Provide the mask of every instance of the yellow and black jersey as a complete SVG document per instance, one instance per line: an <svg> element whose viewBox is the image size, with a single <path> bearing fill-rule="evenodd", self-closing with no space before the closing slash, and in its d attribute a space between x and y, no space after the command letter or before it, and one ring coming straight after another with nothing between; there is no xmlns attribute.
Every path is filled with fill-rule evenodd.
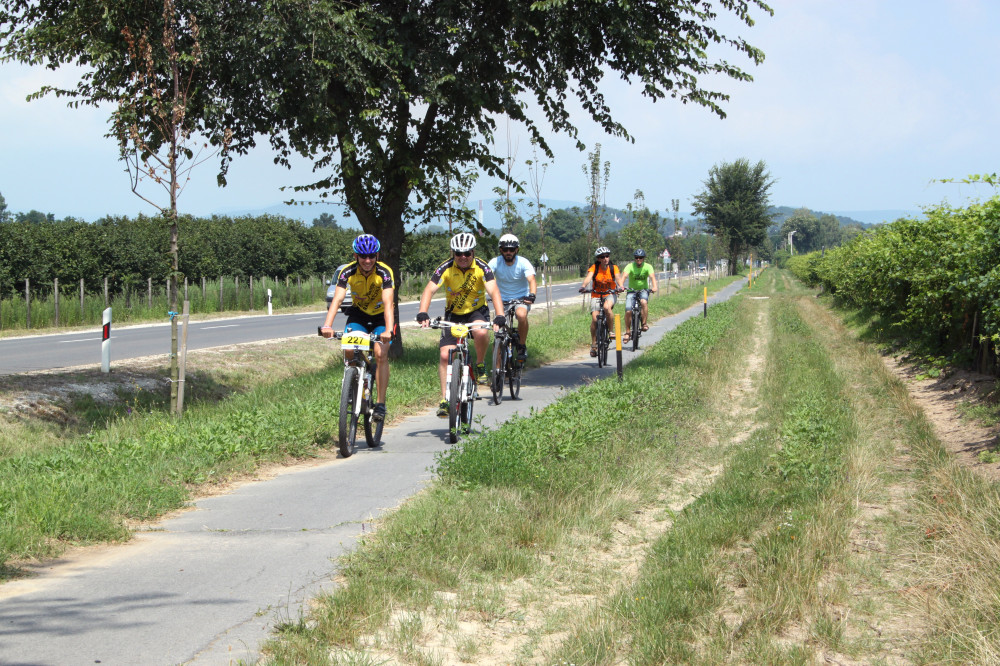
<svg viewBox="0 0 1000 666"><path fill-rule="evenodd" d="M476 257L468 270L461 271L456 264L454 258L450 258L437 268L430 279L434 284L443 284L446 290L446 312L460 315L467 314L487 305L485 283L494 280L494 273L487 263Z"/></svg>
<svg viewBox="0 0 1000 666"><path fill-rule="evenodd" d="M362 274L358 262L354 261L347 265L340 274L337 285L346 289L350 292L353 306L356 310L371 315L384 314L384 305L382 299L382 290L395 288L393 274L389 266L381 262L376 262L375 266L370 275L366 276Z"/></svg>

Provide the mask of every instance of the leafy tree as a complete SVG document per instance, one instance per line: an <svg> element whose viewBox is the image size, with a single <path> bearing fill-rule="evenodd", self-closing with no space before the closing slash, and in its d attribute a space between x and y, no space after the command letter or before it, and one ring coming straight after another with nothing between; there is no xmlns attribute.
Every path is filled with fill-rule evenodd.
<svg viewBox="0 0 1000 666"><path fill-rule="evenodd" d="M781 227L781 234L784 246L788 244L788 236L791 232L795 232L792 241L792 248L798 253L807 253L821 245L821 234L819 220L808 208L803 207L798 209L785 219Z"/></svg>
<svg viewBox="0 0 1000 666"><path fill-rule="evenodd" d="M694 198L694 212L703 217L706 225L717 236L726 240L729 272L735 275L740 254L763 242L771 219L768 209L770 189L774 183L763 160L752 165L745 157L732 162L715 165L709 170L709 176L704 182L705 189Z"/></svg>
<svg viewBox="0 0 1000 666"><path fill-rule="evenodd" d="M32 224L50 223L55 222L55 216L51 213L45 213L32 209L26 213L20 212L15 215L15 219L19 222L26 222Z"/></svg>
<svg viewBox="0 0 1000 666"><path fill-rule="evenodd" d="M560 0L516 1L488 4L473 1L412 3L399 0L376 0L349 12L343 5L290 0L260 24L262 64L243 73L254 78L242 88L264 86L263 95L232 99L236 115L255 118L285 161L294 151L312 158L324 177L295 189L323 197L342 197L366 231L381 239L388 264L398 270L407 220L433 220L447 205L446 183L470 165L509 184L503 157L493 154L497 118L504 117L525 127L548 158L553 156L542 134L543 127L577 136L566 98L573 96L610 135L628 137L627 129L614 119L600 88L607 74L640 80L645 94L654 100L671 97L705 106L722 117L727 95L704 88L700 78L714 73L746 82L751 77L725 60L711 60L707 54L711 44L723 43L758 64L764 55L741 38L727 37L716 26L716 4L709 1L593 4ZM761 0L728 0L719 4L750 27L752 8L772 13ZM537 108L540 121L529 117L529 108ZM474 212L463 211L463 217L470 223Z"/></svg>
<svg viewBox="0 0 1000 666"><path fill-rule="evenodd" d="M582 168L588 184L588 192L586 198L588 204L586 222L586 231L588 246L593 252L599 245L601 240L601 232L606 211L605 196L610 174L610 161L601 162L601 146L599 142L588 155L588 159Z"/></svg>
<svg viewBox="0 0 1000 666"><path fill-rule="evenodd" d="M560 209L550 210L546 218L545 226L551 236L561 243L568 243L583 235L583 219L579 210L575 208L573 209Z"/></svg>
<svg viewBox="0 0 1000 666"><path fill-rule="evenodd" d="M324 212L317 217L313 219L312 224L315 227L321 227L335 229L339 229L339 227L334 216Z"/></svg>
<svg viewBox="0 0 1000 666"><path fill-rule="evenodd" d="M11 218L8 208L7 204L1 192L0 195L0 223L8 222Z"/></svg>
<svg viewBox="0 0 1000 666"><path fill-rule="evenodd" d="M621 242L626 250L626 258L631 257L637 247L645 250L648 257L653 257L661 252L666 245L660 229L664 222L658 212L651 212L646 205L644 195L641 190L636 190L634 198L634 207L630 203L628 209L631 219L622 229L619 235Z"/></svg>

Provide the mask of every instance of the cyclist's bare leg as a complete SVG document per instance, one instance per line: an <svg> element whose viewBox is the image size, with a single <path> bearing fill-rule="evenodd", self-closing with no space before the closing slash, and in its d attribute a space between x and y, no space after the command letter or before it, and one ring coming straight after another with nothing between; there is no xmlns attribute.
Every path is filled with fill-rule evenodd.
<svg viewBox="0 0 1000 666"><path fill-rule="evenodd" d="M518 328L520 343L522 346L526 345L526 341L528 330L528 308L522 306L515 309L515 314L518 324Z"/></svg>
<svg viewBox="0 0 1000 666"><path fill-rule="evenodd" d="M377 342L375 345L375 357L377 364L376 374L377 388L377 403L385 404L387 387L389 379L388 344Z"/></svg>
<svg viewBox="0 0 1000 666"><path fill-rule="evenodd" d="M598 315L598 311L592 311L592 320L590 328L592 344L592 346L596 346L596 324Z"/></svg>
<svg viewBox="0 0 1000 666"><path fill-rule="evenodd" d="M613 333L614 327L614 322L612 310L613 304L610 299L605 303L607 303L604 308L606 319L607 324L609 331Z"/></svg>
<svg viewBox="0 0 1000 666"><path fill-rule="evenodd" d="M481 364L485 363L485 358L489 342L489 338L488 329L484 328L475 328L470 331L471 335L472 335L477 357L477 364Z"/></svg>
<svg viewBox="0 0 1000 666"><path fill-rule="evenodd" d="M446 400L446 388L447 368L449 364L449 352L455 348L455 345L451 345L440 348L439 376L441 389L441 397L442 401Z"/></svg>
<svg viewBox="0 0 1000 666"><path fill-rule="evenodd" d="M641 299L641 311L642 317L641 321L643 326L648 326L648 301L644 299Z"/></svg>

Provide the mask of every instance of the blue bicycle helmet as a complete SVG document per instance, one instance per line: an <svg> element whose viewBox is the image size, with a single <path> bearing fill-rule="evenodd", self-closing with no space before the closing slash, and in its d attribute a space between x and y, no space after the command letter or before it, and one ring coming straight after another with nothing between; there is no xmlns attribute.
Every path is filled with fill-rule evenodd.
<svg viewBox="0 0 1000 666"><path fill-rule="evenodd" d="M356 254L375 254L379 252L380 248L380 244L377 238L370 234L362 234L355 239L353 243L353 249Z"/></svg>

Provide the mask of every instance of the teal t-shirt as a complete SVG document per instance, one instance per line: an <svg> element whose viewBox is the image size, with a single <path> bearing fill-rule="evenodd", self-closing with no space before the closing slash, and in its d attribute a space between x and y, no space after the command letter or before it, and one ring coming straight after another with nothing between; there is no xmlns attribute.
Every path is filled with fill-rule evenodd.
<svg viewBox="0 0 1000 666"><path fill-rule="evenodd" d="M627 265L624 270L624 274L628 279L628 288L635 290L644 290L649 289L648 277L654 275L654 269L649 263L644 261L643 265L640 268L637 263L633 261Z"/></svg>

